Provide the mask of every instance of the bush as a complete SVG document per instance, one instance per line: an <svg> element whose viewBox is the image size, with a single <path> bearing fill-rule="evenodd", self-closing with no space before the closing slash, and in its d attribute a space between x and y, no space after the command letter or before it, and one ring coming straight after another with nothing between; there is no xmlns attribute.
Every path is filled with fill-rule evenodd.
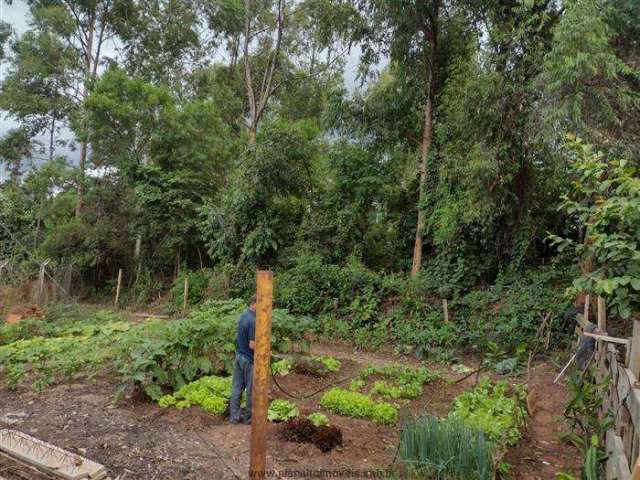
<svg viewBox="0 0 640 480"><path fill-rule="evenodd" d="M182 310L184 303L184 288L185 278L188 278L188 292L187 305L192 306L201 303L205 298L205 294L207 293L212 273L205 269L193 271L182 270L180 274L175 280L170 291L171 297L171 306L174 311L178 311Z"/></svg>
<svg viewBox="0 0 640 480"><path fill-rule="evenodd" d="M162 397L162 387L169 387L177 391L184 385L200 376L219 370L232 372L235 347L235 339L238 315L246 308L246 303L241 299L225 301L208 301L192 312L188 318L170 322L162 321L148 321L122 340L121 354L118 363L125 384L132 383L138 386L155 401ZM300 341L305 330L302 319L296 318L281 310L274 310L272 328L272 349L276 352L286 351L292 342Z"/></svg>
<svg viewBox="0 0 640 480"><path fill-rule="evenodd" d="M493 449L492 445L486 441L484 434L463 424L458 418L449 418L439 421L435 416L425 416L411 421L404 426L400 434L399 457L406 465L409 470L428 478L454 478L462 480L492 480L494 476L494 467L492 459Z"/></svg>

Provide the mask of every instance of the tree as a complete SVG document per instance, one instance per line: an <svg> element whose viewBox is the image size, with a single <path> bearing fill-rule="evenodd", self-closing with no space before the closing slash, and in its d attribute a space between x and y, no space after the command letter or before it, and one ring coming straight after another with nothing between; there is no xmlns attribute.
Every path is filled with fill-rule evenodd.
<svg viewBox="0 0 640 480"><path fill-rule="evenodd" d="M75 51L61 42L59 38L47 31L30 30L12 44L13 56L10 69L2 85L0 96L0 106L21 123L32 138L42 132L48 132L49 142L47 151L49 160L53 160L55 148L55 136L77 106L69 95L74 86L74 74L77 70Z"/></svg>
<svg viewBox="0 0 640 480"><path fill-rule="evenodd" d="M0 141L0 162L6 165L8 169L12 183L17 185L19 179L22 172L22 163L25 158L30 158L32 151L31 136L25 128L17 128L9 131Z"/></svg>
<svg viewBox="0 0 640 480"><path fill-rule="evenodd" d="M581 139L570 136L567 147L567 154L571 162L572 188L569 195L565 196L561 208L572 217L585 233L585 240L551 235L553 242L560 250L571 249L583 263L587 261L593 266L574 280L572 293L591 292L605 297L611 310L626 319L640 307L640 211L640 181L636 169L625 160L609 159L601 152L595 151L591 145L583 143Z"/></svg>
<svg viewBox="0 0 640 480"><path fill-rule="evenodd" d="M131 8L131 0L89 0L85 1L63 0L28 0L35 30L43 32L56 37L56 42L64 48L76 53L77 81L69 82L68 96L75 100L78 115L74 123L80 142L79 171L80 175L78 180L76 214L78 217L82 207L88 150L88 144L84 133L85 121L80 107L89 94L92 82L96 79L102 58L104 44L116 36L118 23Z"/></svg>
<svg viewBox="0 0 640 480"><path fill-rule="evenodd" d="M442 0L361 0L359 4L362 17L368 20L369 26L362 36L363 48L362 64L365 70L369 69L378 62L381 56L386 56L393 65L402 73L415 81L421 90L420 100L422 111L418 172L418 207L411 275L416 276L422 265L422 257L426 218L425 206L427 198L428 163L432 153L435 106L438 89L444 82L446 63L441 62L442 57L446 56L447 44L443 42L441 47L440 37L446 33L452 19L456 19L460 8L457 2L446 2Z"/></svg>

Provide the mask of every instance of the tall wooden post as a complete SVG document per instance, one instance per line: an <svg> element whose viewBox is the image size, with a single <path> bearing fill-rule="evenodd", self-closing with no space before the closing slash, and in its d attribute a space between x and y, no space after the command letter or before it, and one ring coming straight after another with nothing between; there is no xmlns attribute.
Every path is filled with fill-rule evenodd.
<svg viewBox="0 0 640 480"><path fill-rule="evenodd" d="M583 316L583 320L585 324L589 322L589 315L590 299L590 295L586 293L585 298L584 309Z"/></svg>
<svg viewBox="0 0 640 480"><path fill-rule="evenodd" d="M185 275L184 285L183 300L183 311L187 311L188 295L188 275Z"/></svg>
<svg viewBox="0 0 640 480"><path fill-rule="evenodd" d="M41 304L44 299L44 285L45 279L46 267L49 262L47 258L40 266L37 293L36 303Z"/></svg>
<svg viewBox="0 0 640 480"><path fill-rule="evenodd" d="M118 274L116 292L116 293L114 304L116 308L118 305L120 295L122 278L122 269L119 269Z"/></svg>
<svg viewBox="0 0 640 480"><path fill-rule="evenodd" d="M449 319L448 302L446 298L442 300L443 310L444 319L444 323L447 324L449 323Z"/></svg>
<svg viewBox="0 0 640 480"><path fill-rule="evenodd" d="M640 320L634 317L633 324L633 330L630 350L628 363L628 367L635 376L637 380L640 375Z"/></svg>
<svg viewBox="0 0 640 480"><path fill-rule="evenodd" d="M266 467L266 451L267 413L269 401L269 372L271 349L272 302L273 292L273 272L257 270L257 295L256 318L252 398L252 414L250 452L250 464L249 479L264 479Z"/></svg>
<svg viewBox="0 0 640 480"><path fill-rule="evenodd" d="M597 323L598 329L601 333L605 333L607 328L606 321L606 303L603 297L599 296L597 298ZM601 341L597 341L598 349L604 348L605 343Z"/></svg>

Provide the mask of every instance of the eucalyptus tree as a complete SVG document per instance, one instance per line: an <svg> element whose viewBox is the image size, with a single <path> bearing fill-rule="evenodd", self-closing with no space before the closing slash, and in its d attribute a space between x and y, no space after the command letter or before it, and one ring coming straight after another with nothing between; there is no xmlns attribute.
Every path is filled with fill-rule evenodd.
<svg viewBox="0 0 640 480"><path fill-rule="evenodd" d="M231 78L240 70L245 96L245 120L249 145L255 145L258 127L274 97L297 82L335 72L332 67L337 67L347 51L348 44L345 40L357 17L355 10L347 0L269 0L265 1L249 0L217 0L203 3L207 17L207 23L211 36L210 41L213 46L221 45L228 58L228 66Z"/></svg>
<svg viewBox="0 0 640 480"><path fill-rule="evenodd" d="M35 35L42 33L55 39L55 44L66 53L72 51L75 56L73 60L74 74L67 73L68 87L66 93L69 99L73 101L76 107L72 121L80 143L79 168L79 177L77 191L76 215L79 215L82 207L85 177L88 153L88 144L84 130L85 122L81 106L89 93L92 82L96 79L103 57L106 44L116 37L118 25L132 6L132 0L27 0L33 20L31 27Z"/></svg>
<svg viewBox="0 0 640 480"><path fill-rule="evenodd" d="M437 95L447 76L448 57L452 55L452 45L455 49L459 43L455 36L474 34L471 22L463 22L463 29L451 28L461 18L465 18L466 2L445 0L357 0L362 17L368 25L359 31L363 54L361 59L363 70L367 72L384 58L388 59L398 75L406 77L414 89L419 89L419 94L415 97L421 106L418 173L418 205L411 273L413 277L421 270L425 229L427 221L425 205L427 201L428 162L432 157L433 137ZM441 40L445 35L450 36L445 43Z"/></svg>
<svg viewBox="0 0 640 480"><path fill-rule="evenodd" d="M0 107L7 112L21 124L32 137L46 132L49 139L48 150L49 161L53 159L55 148L55 141L60 129L75 110L80 99L74 99L73 89L77 80L78 64L74 50L63 44L58 37L47 31L39 30L30 30L12 44L12 53L10 66L1 88L0 99Z"/></svg>

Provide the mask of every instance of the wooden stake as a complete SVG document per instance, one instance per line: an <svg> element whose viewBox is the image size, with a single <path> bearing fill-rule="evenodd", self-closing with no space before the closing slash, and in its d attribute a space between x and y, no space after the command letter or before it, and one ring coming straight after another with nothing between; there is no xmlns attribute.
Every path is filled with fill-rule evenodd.
<svg viewBox="0 0 640 480"><path fill-rule="evenodd" d="M600 332L606 334L606 304L604 298L598 295L597 300L597 322L598 328ZM603 343L599 341L597 343L599 349L603 347Z"/></svg>
<svg viewBox="0 0 640 480"><path fill-rule="evenodd" d="M585 297L584 310L583 315L583 319L585 323L585 324L589 322L589 311L590 299L590 295L586 293Z"/></svg>
<svg viewBox="0 0 640 480"><path fill-rule="evenodd" d="M252 414L250 452L250 464L249 479L264 479L266 467L266 451L267 413L269 401L269 371L271 348L272 303L273 291L273 273L269 271L263 271L257 270L257 297L256 320L252 399Z"/></svg>
<svg viewBox="0 0 640 480"><path fill-rule="evenodd" d="M122 269L119 269L118 273L117 284L115 299L114 304L116 308L118 305L120 295L122 278Z"/></svg>
<svg viewBox="0 0 640 480"><path fill-rule="evenodd" d="M444 323L447 324L449 323L448 300L447 302L447 299L446 298L442 300L444 317Z"/></svg>
<svg viewBox="0 0 640 480"><path fill-rule="evenodd" d="M183 302L183 311L187 311L188 288L188 275L185 275L184 285Z"/></svg>
<svg viewBox="0 0 640 480"><path fill-rule="evenodd" d="M629 358L629 363L628 367L637 379L639 377L640 371L640 320L634 318L633 325L633 330Z"/></svg>
<svg viewBox="0 0 640 480"><path fill-rule="evenodd" d="M45 272L46 267L49 262L48 258L42 263L40 267L38 285L36 303L43 303L44 290Z"/></svg>
<svg viewBox="0 0 640 480"><path fill-rule="evenodd" d="M636 460L634 464L634 466L632 472L631 480L640 480L640 455Z"/></svg>

